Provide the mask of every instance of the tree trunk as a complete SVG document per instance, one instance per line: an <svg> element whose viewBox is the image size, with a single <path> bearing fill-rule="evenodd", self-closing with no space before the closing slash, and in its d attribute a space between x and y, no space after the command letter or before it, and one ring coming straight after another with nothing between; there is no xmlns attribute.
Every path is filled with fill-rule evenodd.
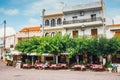
<svg viewBox="0 0 120 80"><path fill-rule="evenodd" d="M112 56L113 55L109 54L107 56L107 62L110 63L112 62Z"/></svg>
<svg viewBox="0 0 120 80"><path fill-rule="evenodd" d="M103 64L103 56L99 56L99 60L100 64Z"/></svg>
<svg viewBox="0 0 120 80"><path fill-rule="evenodd" d="M58 64L58 55L56 55L56 64Z"/></svg>
<svg viewBox="0 0 120 80"><path fill-rule="evenodd" d="M76 55L77 63L78 65L79 63L79 55Z"/></svg>
<svg viewBox="0 0 120 80"><path fill-rule="evenodd" d="M32 67L34 64L34 56L32 56Z"/></svg>
<svg viewBox="0 0 120 80"><path fill-rule="evenodd" d="M85 65L87 62L87 53L84 53L84 61L83 59Z"/></svg>

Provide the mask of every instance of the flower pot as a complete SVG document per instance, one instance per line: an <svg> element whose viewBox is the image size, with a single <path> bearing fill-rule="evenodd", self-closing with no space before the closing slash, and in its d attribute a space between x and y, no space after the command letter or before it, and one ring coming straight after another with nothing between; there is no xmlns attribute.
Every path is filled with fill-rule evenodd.
<svg viewBox="0 0 120 80"><path fill-rule="evenodd" d="M111 72L112 72L112 68L108 68L108 71Z"/></svg>

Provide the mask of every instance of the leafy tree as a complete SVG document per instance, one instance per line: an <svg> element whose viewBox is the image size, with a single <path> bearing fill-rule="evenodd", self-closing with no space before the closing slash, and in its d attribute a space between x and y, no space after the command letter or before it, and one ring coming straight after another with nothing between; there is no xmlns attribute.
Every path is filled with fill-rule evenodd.
<svg viewBox="0 0 120 80"><path fill-rule="evenodd" d="M17 50L25 54L30 51L28 49L30 45L30 44L27 40L23 40L17 43L19 44L16 44L15 49L16 50Z"/></svg>

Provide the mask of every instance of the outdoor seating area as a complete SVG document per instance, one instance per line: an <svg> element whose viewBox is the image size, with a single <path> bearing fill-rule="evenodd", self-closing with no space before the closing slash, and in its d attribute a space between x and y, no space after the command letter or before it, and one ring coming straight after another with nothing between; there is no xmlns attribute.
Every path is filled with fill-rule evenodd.
<svg viewBox="0 0 120 80"><path fill-rule="evenodd" d="M80 71L86 70L86 67L83 65L74 65L70 68L74 70L82 70Z"/></svg>
<svg viewBox="0 0 120 80"><path fill-rule="evenodd" d="M24 68L28 69L32 67L31 66L30 64L23 64L23 68L26 69Z"/></svg>
<svg viewBox="0 0 120 80"><path fill-rule="evenodd" d="M104 69L102 64L92 64L91 67L92 70L95 71L103 71L103 69Z"/></svg>
<svg viewBox="0 0 120 80"><path fill-rule="evenodd" d="M39 64L34 64L34 66L33 66L29 64L24 64L21 66L25 69L35 68L36 69L42 69L40 70L45 69L50 69L54 70L63 69L67 69L68 68L67 64L59 63L60 64L56 64L42 63L37 63Z"/></svg>

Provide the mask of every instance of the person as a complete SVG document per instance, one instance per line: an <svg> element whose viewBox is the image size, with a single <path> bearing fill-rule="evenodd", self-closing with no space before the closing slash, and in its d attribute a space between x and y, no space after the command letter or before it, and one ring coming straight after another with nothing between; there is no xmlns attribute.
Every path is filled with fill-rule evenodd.
<svg viewBox="0 0 120 80"><path fill-rule="evenodd" d="M35 63L35 65L39 64L38 60L36 60Z"/></svg>
<svg viewBox="0 0 120 80"><path fill-rule="evenodd" d="M117 66L118 68L117 64L113 64L113 68L114 72L117 72Z"/></svg>
<svg viewBox="0 0 120 80"><path fill-rule="evenodd" d="M43 69L47 68L48 66L48 62L46 61L43 67Z"/></svg>

